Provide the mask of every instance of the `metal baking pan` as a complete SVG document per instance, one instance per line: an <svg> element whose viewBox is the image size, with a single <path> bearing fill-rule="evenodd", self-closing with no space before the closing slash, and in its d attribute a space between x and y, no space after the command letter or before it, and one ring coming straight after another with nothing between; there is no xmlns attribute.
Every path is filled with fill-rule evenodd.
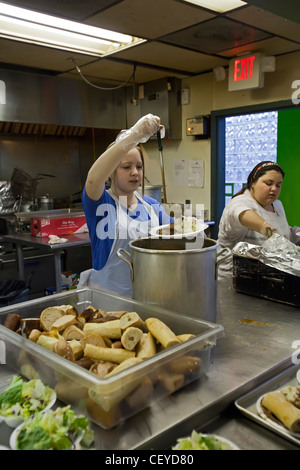
<svg viewBox="0 0 300 470"><path fill-rule="evenodd" d="M196 373L184 374L183 387L206 373L209 367L211 350L216 344L218 338L224 335L224 328L220 325L189 317L155 307L103 290L95 290L86 288L53 295L21 303L0 309L0 342L5 343L6 357L6 364L10 367L28 378L39 377L48 385L55 389L59 399L63 402L73 404L79 412L88 413L92 420L104 428L112 428L132 415L171 393L167 388L162 387L161 382L168 374L174 363L178 363L179 359L184 362L186 358L195 355L199 358L200 366ZM80 314L89 305L109 311L127 310L137 312L144 320L149 317L154 317L158 318L170 327L177 335L185 333L192 333L196 336L185 342L162 351L138 364L108 378L100 378L91 372L27 339L3 326L7 313L18 313L22 318L31 317L38 317L47 306L72 304ZM153 391L149 397L142 395L142 402L139 406L135 400L128 405L129 394L134 392L133 386L138 387L148 377L152 379ZM93 406L96 400L97 407Z"/></svg>
<svg viewBox="0 0 300 470"><path fill-rule="evenodd" d="M299 382L297 379L297 372L300 370L298 365L293 365L283 372L279 374L242 396L235 401L235 406L247 417L259 424L287 439L300 447L300 437L297 438L282 427L273 425L258 414L256 404L260 397L266 393L282 388L288 385L295 386L299 386Z"/></svg>

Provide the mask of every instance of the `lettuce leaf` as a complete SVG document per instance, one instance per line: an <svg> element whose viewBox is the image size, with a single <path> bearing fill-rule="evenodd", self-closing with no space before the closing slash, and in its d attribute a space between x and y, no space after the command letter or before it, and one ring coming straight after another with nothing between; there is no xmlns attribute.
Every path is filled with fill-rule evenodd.
<svg viewBox="0 0 300 470"><path fill-rule="evenodd" d="M61 450L74 448L77 443L81 442L83 437L85 442L91 444L94 438L94 433L89 427L89 420L85 417L77 417L74 410L69 405L64 407L60 407L55 410L48 410L42 413L37 413L32 417L25 420L17 437L17 448L24 450L39 450L48 449Z"/></svg>
<svg viewBox="0 0 300 470"><path fill-rule="evenodd" d="M204 435L193 430L193 431L189 437L179 438L176 445L172 447L172 450L230 450L231 448L229 444L216 437L213 435Z"/></svg>
<svg viewBox="0 0 300 470"><path fill-rule="evenodd" d="M18 377L14 376L11 383L8 387L0 396L0 408L5 404L9 404L11 405L15 404L19 402L22 396L22 390L23 382L21 377Z"/></svg>

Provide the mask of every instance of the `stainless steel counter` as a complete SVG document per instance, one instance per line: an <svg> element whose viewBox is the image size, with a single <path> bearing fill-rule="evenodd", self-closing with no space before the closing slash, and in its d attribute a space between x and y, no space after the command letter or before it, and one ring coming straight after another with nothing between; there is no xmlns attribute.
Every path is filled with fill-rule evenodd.
<svg viewBox="0 0 300 470"><path fill-rule="evenodd" d="M218 303L217 322L225 327L225 336L218 340L216 347L212 349L211 362L207 375L128 420L113 430L103 430L95 425L95 448L100 449L169 449L177 438L188 434L194 429L213 430L236 442L243 449L290 449L295 447L286 440L264 429L237 413L233 405L234 400L261 383L272 377L292 364L291 357L295 351L292 347L293 341L300 340L300 309L237 293L232 286L232 280L218 282ZM13 372L0 365L0 381ZM0 427L0 443L5 443L7 433L3 423Z"/></svg>
<svg viewBox="0 0 300 470"><path fill-rule="evenodd" d="M64 250L78 246L90 245L89 233L83 233L71 235L64 235L63 238L65 238L69 241L58 244L48 244L49 238L47 237L38 237L25 233L21 234L3 235L3 240L9 243L12 243L16 245L19 275L19 280L24 280L24 270L23 247L32 247L41 249L44 252L53 253L54 257L55 276L56 284L56 292L62 292L61 265L61 255Z"/></svg>

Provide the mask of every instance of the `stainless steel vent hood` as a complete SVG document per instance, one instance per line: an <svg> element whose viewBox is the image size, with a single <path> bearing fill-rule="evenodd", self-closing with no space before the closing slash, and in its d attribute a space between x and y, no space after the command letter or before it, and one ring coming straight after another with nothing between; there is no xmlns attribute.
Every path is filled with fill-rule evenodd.
<svg viewBox="0 0 300 470"><path fill-rule="evenodd" d="M82 137L86 135L87 129L86 127L72 126L53 125L43 124L29 123L11 122L2 121L0 124L0 136L44 136L67 137Z"/></svg>
<svg viewBox="0 0 300 470"><path fill-rule="evenodd" d="M3 132L25 133L43 132L49 135L56 133L63 133L67 129L69 133L84 132L80 128L124 129L126 125L126 102L124 89L103 91L90 86L80 80L15 71L5 70L0 70L0 80L5 83L6 93L6 104L0 104L0 121L3 125Z"/></svg>
<svg viewBox="0 0 300 470"><path fill-rule="evenodd" d="M0 80L4 81L6 89L6 104L0 104L0 135L8 135L12 136L21 135L83 137L89 129L110 129L114 130L130 128L141 116L150 113L160 116L166 130L166 136L170 139L182 139L182 132L181 81L173 78L156 80L139 86L143 91L143 95L138 98L136 107L132 102L133 87L126 87L115 90L103 90L93 87L78 79L71 79L21 72L0 69Z"/></svg>

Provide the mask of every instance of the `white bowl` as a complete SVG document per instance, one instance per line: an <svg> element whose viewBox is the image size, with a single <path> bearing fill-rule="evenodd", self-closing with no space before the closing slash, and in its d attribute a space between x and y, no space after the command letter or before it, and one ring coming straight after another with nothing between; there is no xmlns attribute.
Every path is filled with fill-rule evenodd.
<svg viewBox="0 0 300 470"><path fill-rule="evenodd" d="M5 421L6 425L12 428L15 428L22 424L24 420L21 418L17 419L6 417L1 416L0 419L1 421L1 419ZM56 401L57 397L56 393L57 392L53 391L51 396L51 400L49 402L43 410L41 410L42 413L46 411L52 407Z"/></svg>
<svg viewBox="0 0 300 470"><path fill-rule="evenodd" d="M24 424L25 423L21 423L17 428L15 428L10 437L9 443L12 450L18 450L17 447L17 439L18 435ZM84 433L84 431L82 431L74 441L74 444L72 448L76 449L83 437Z"/></svg>
<svg viewBox="0 0 300 470"><path fill-rule="evenodd" d="M228 439L218 435L211 433L208 434L200 432L201 436L206 437L212 437L219 441L226 443L231 448L227 450L240 450L240 448L234 443Z"/></svg>
<svg viewBox="0 0 300 470"><path fill-rule="evenodd" d="M208 225L203 223L198 225L198 229L196 231L188 232L187 233L181 232L173 234L158 234L159 230L163 230L168 228L171 225L169 224L158 226L153 228L149 231L150 235L156 238L169 239L192 239L200 235L201 233L204 238L204 232L208 227Z"/></svg>

